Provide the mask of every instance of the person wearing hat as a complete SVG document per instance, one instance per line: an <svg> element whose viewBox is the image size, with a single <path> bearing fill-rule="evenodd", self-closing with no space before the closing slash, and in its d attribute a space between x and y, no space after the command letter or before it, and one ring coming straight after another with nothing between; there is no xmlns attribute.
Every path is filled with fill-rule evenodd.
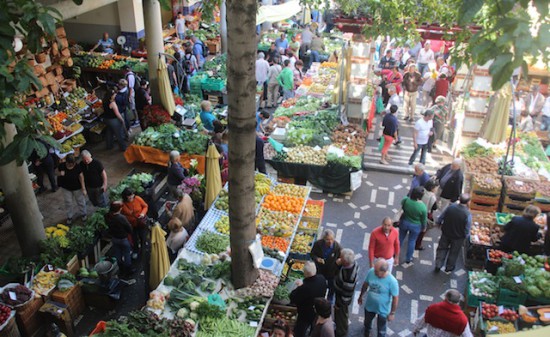
<svg viewBox="0 0 550 337"><path fill-rule="evenodd" d="M423 115L423 118L417 120L414 127L413 138L413 142L414 150L409 160L408 164L412 166L419 152L421 152L420 162L425 165L426 159L426 153L428 148L428 144L429 138L433 133L433 120L434 112L430 110L426 110Z"/></svg>
<svg viewBox="0 0 550 337"><path fill-rule="evenodd" d="M86 188L84 182L84 177L82 171L81 166L77 164L76 160L72 153L65 158L65 162L60 164L58 168L59 172L58 181L58 185L62 190L64 201L67 218L66 224L71 225L75 212L75 205L80 212L80 216L85 220L87 215L86 194Z"/></svg>
<svg viewBox="0 0 550 337"><path fill-rule="evenodd" d="M446 98L443 96L438 96L435 100L435 104L429 109L434 112L433 125L434 131L432 136L430 137L430 141L428 149L428 152L431 152L437 141L441 139L443 134L445 124L447 121L447 110L445 105L446 103Z"/></svg>

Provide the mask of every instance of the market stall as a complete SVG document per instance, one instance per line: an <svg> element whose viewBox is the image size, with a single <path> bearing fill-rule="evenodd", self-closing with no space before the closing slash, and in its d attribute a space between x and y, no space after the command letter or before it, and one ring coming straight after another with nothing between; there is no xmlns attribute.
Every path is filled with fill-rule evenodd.
<svg viewBox="0 0 550 337"><path fill-rule="evenodd" d="M332 105L331 93L335 90L336 64L326 62L320 65L316 63L308 72L302 84L297 90L300 97L284 101L280 107L276 109L270 122L266 127L270 133L271 142L264 147L265 158L277 171L279 177L288 178L306 181L328 193L343 193L355 190L360 184L360 172L362 161L362 155L366 139L366 134L358 125L350 124L346 126L340 123L340 117L336 106Z"/></svg>

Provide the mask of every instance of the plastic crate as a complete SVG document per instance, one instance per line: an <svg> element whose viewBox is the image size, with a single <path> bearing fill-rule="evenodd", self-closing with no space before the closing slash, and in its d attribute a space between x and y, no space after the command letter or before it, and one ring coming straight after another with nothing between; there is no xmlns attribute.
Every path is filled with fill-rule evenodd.
<svg viewBox="0 0 550 337"><path fill-rule="evenodd" d="M225 80L210 78L205 80L202 85L202 89L206 91L222 91L225 86Z"/></svg>
<svg viewBox="0 0 550 337"><path fill-rule="evenodd" d="M489 251L492 249L487 249L486 252L485 267L486 271L494 275L495 275L499 267L502 266L502 262L498 263L497 263L490 261L489 256Z"/></svg>
<svg viewBox="0 0 550 337"><path fill-rule="evenodd" d="M550 298L538 297L537 298L533 297L530 295L528 295L527 298L526 303L531 306L546 305L550 305Z"/></svg>
<svg viewBox="0 0 550 337"><path fill-rule="evenodd" d="M505 216L509 214L511 214L516 215L512 213L505 213L497 212L495 213L496 219L496 221L498 225L504 225L507 223L504 223L500 221L499 222L499 217L501 216Z"/></svg>
<svg viewBox="0 0 550 337"><path fill-rule="evenodd" d="M315 223L318 225L322 223L322 221L324 214L324 201L320 200L316 200L308 199L306 203L306 205L303 216L302 217L302 221ZM309 205L313 205L320 206L321 208L321 214L318 216L312 216L307 213L307 210Z"/></svg>
<svg viewBox="0 0 550 337"><path fill-rule="evenodd" d="M525 303L527 299L527 294L524 294L512 291L508 289L503 288L499 288L499 293L497 299L497 304L499 305L516 306L525 304Z"/></svg>

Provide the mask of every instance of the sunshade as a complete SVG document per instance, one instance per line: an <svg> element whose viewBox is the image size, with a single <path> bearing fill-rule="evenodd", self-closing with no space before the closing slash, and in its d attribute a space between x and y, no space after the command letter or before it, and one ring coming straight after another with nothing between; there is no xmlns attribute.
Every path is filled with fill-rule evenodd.
<svg viewBox="0 0 550 337"><path fill-rule="evenodd" d="M278 22L289 18L300 12L302 8L298 0L293 0L280 5L267 5L259 7L257 13L256 25L261 24L265 22Z"/></svg>
<svg viewBox="0 0 550 337"><path fill-rule="evenodd" d="M157 70L158 74L159 90L161 102L166 111L171 115L173 115L175 108L175 104L173 95L168 76L167 66L165 60L163 56L159 56L158 68Z"/></svg>
<svg viewBox="0 0 550 337"><path fill-rule="evenodd" d="M160 226L158 222L151 228L151 247L150 268L149 283L150 289L155 289L168 272L170 267L170 263L165 239L166 233Z"/></svg>
<svg viewBox="0 0 550 337"><path fill-rule="evenodd" d="M483 126L482 138L491 143L496 144L503 142L506 138L506 133L509 116L509 109L512 97L511 92L511 85L507 82L496 94L494 103L488 117L485 122L487 124Z"/></svg>
<svg viewBox="0 0 550 337"><path fill-rule="evenodd" d="M205 210L209 209L211 205L215 199L218 195L222 187L221 176L219 161L220 155L217 150L214 144L210 144L207 151L206 156L206 182L205 205L204 203Z"/></svg>

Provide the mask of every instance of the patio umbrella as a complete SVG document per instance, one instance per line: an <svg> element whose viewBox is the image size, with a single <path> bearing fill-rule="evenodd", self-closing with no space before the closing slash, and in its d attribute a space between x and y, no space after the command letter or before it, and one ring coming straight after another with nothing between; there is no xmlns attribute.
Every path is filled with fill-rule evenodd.
<svg viewBox="0 0 550 337"><path fill-rule="evenodd" d="M222 187L221 176L219 162L220 155L217 150L214 144L210 144L207 151L206 156L206 182L205 205L205 210L209 209L209 208L219 193Z"/></svg>
<svg viewBox="0 0 550 337"><path fill-rule="evenodd" d="M170 263L165 239L166 233L157 222L151 229L151 249L150 266L149 283L150 289L155 289L168 272L170 267Z"/></svg>
<svg viewBox="0 0 550 337"><path fill-rule="evenodd" d="M488 142L496 144L503 142L506 138L506 134L509 116L509 109L512 97L511 86L508 82L496 93L494 100L490 106L490 110L483 126L482 138L486 139Z"/></svg>
<svg viewBox="0 0 550 337"><path fill-rule="evenodd" d="M157 68L159 85L159 90L161 102L163 106L170 115L173 115L175 108L175 104L172 90L170 84L168 75L167 66L164 57L159 56L158 69Z"/></svg>

